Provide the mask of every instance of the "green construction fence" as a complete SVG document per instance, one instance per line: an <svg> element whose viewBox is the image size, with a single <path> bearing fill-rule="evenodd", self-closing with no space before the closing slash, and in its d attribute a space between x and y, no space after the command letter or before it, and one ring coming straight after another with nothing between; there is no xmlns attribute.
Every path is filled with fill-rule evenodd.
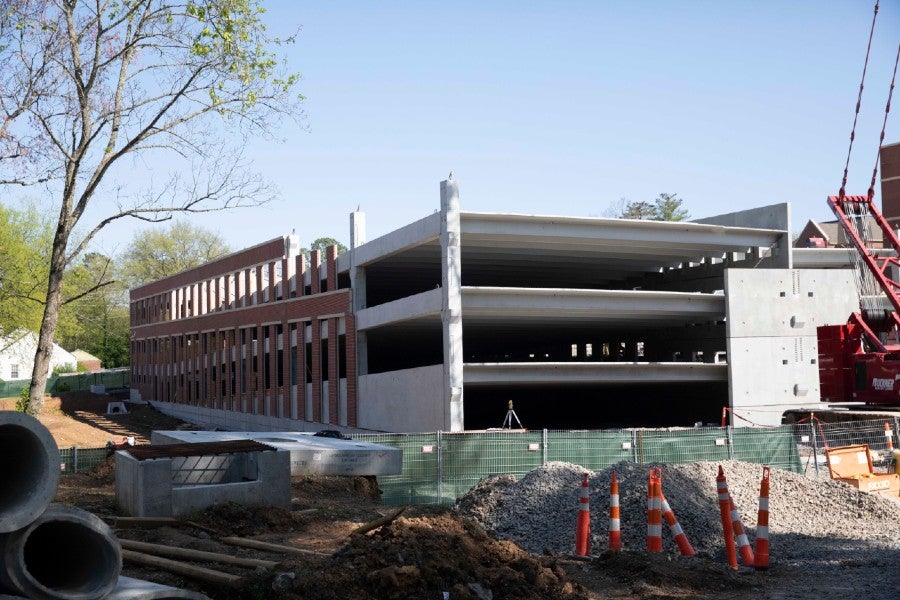
<svg viewBox="0 0 900 600"><path fill-rule="evenodd" d="M481 479L492 475L509 474L519 477L540 466L555 461L574 463L596 472L624 460L641 464L736 460L766 465L799 473L803 470L792 427L786 426L773 428L709 428L668 430L536 431L498 431L451 433L443 432L416 434L376 434L354 435L355 439L392 446L403 450L403 466L401 475L378 477L379 485L383 492L382 501L390 505L413 504L450 505Z"/></svg>

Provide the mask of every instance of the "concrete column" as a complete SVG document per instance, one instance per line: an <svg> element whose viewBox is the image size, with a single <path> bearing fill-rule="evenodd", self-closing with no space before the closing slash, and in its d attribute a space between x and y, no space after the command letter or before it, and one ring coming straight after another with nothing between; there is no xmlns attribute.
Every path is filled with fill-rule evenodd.
<svg viewBox="0 0 900 600"><path fill-rule="evenodd" d="M444 431L462 431L464 427L463 400L463 357L462 334L461 289L461 237L459 199L457 182L450 180L441 181L441 231L440 235L441 251L442 326L443 330L444 378L443 402L444 408Z"/></svg>
<svg viewBox="0 0 900 600"><path fill-rule="evenodd" d="M365 243L366 243L366 217L364 212L358 211L350 212L350 248L353 249Z"/></svg>

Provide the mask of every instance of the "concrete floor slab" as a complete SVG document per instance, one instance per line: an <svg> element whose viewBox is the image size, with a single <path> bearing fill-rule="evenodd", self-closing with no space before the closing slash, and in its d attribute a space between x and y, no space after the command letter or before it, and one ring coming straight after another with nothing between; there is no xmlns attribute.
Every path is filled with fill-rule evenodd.
<svg viewBox="0 0 900 600"><path fill-rule="evenodd" d="M153 431L151 438L152 444L191 443L250 439L290 453L291 475L295 476L308 474L362 476L397 475L402 471L402 450L388 446L355 440L324 437L302 432L168 431Z"/></svg>

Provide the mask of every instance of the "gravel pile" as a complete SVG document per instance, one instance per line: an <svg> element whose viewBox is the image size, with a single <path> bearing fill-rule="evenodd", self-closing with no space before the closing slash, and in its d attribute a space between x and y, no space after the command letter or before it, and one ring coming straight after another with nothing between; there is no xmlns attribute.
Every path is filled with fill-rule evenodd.
<svg viewBox="0 0 900 600"><path fill-rule="evenodd" d="M482 480L457 502L456 509L461 515L474 519L495 537L511 540L530 552L573 553L577 502L583 472L589 473L591 518L591 553L606 550L610 476L614 468L619 481L622 538L625 549L642 550L646 549L646 508L647 476L651 467L661 467L664 493L697 553L718 557L725 556L715 480L719 463L724 467L729 489L752 544L754 539L762 468L757 464L736 462L642 465L626 462L596 473L574 464L553 462L532 471L517 481L511 476L498 476ZM900 566L900 503L878 495L860 492L843 483L826 480L815 480L773 468L770 475L770 538L772 559L796 565L824 565L844 563L849 555L869 565ZM663 544L665 552L678 554L671 535L664 523Z"/></svg>

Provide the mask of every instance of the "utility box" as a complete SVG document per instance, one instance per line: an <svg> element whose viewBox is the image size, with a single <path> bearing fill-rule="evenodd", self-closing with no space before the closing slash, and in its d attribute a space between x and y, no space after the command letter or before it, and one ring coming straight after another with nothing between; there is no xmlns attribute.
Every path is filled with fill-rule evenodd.
<svg viewBox="0 0 900 600"><path fill-rule="evenodd" d="M872 459L868 445L862 444L833 448L826 450L826 455L831 478L849 484L863 491L878 493L895 497L900 495L900 474L874 474Z"/></svg>

